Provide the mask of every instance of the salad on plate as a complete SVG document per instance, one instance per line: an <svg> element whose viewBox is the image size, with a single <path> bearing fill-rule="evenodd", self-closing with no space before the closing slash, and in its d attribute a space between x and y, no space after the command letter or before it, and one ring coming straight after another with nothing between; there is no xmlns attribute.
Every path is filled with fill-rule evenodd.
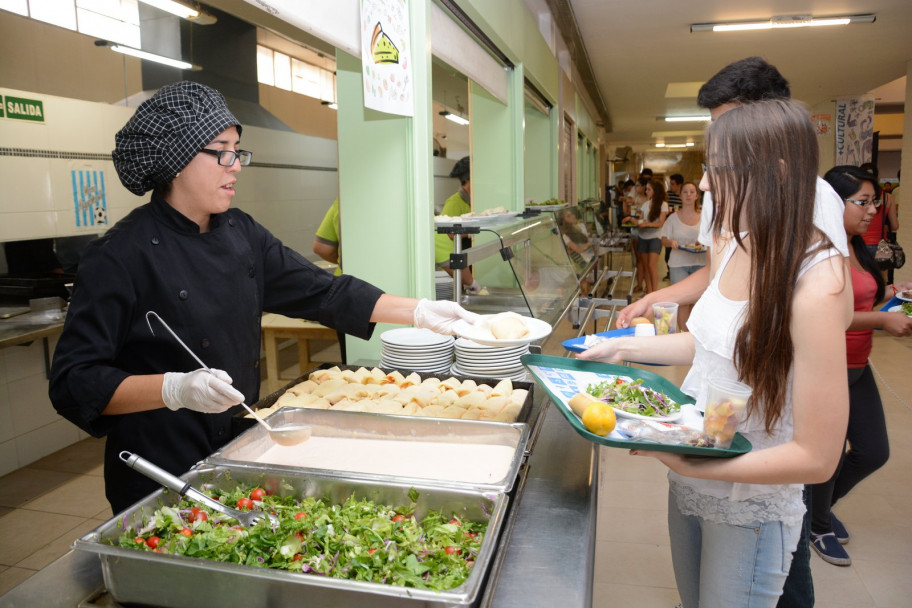
<svg viewBox="0 0 912 608"><path fill-rule="evenodd" d="M660 420L671 420L680 417L680 405L664 394L643 386L643 379L629 380L619 377L587 386L586 392L613 407L620 416L637 417Z"/></svg>

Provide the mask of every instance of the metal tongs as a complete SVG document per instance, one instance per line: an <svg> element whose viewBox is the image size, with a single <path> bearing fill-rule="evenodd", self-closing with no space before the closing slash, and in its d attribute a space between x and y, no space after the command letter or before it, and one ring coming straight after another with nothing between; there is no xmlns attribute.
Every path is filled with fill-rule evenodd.
<svg viewBox="0 0 912 608"><path fill-rule="evenodd" d="M287 424L280 427L272 427L251 408L244 402L239 403L252 415L255 420L265 428L274 442L284 446L293 446L308 440L311 436L312 430L310 426L302 425ZM148 311L145 316L150 331L154 336L154 331L151 324L150 317L154 317L201 367L210 373L213 371L204 363L197 356L177 335L159 315L153 311Z"/></svg>
<svg viewBox="0 0 912 608"><path fill-rule="evenodd" d="M157 482L166 488L176 492L181 496L228 516L236 520L245 527L251 527L266 518L273 527L277 527L281 523L276 516L260 511L244 511L229 507L218 502L192 487L190 483L183 480L137 455L123 450L119 456L130 468Z"/></svg>

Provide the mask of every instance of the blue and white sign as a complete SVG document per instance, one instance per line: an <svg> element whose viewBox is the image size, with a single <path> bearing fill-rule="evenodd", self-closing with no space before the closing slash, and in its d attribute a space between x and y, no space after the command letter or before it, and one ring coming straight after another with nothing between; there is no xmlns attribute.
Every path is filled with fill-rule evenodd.
<svg viewBox="0 0 912 608"><path fill-rule="evenodd" d="M84 227L108 226L108 218L105 194L104 170L72 170L71 175L75 216L75 227Z"/></svg>

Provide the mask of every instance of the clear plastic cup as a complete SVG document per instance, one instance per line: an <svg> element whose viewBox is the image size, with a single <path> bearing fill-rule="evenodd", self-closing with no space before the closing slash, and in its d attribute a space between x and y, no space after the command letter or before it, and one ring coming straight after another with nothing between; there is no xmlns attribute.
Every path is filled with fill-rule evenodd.
<svg viewBox="0 0 912 608"><path fill-rule="evenodd" d="M709 387L704 415L704 434L713 441L714 447L725 449L730 447L739 423L752 392L752 388L745 384L734 380L719 378L710 378Z"/></svg>
<svg viewBox="0 0 912 608"><path fill-rule="evenodd" d="M677 320L678 304L673 302L662 302L653 304L654 322L657 335L672 334L677 332Z"/></svg>

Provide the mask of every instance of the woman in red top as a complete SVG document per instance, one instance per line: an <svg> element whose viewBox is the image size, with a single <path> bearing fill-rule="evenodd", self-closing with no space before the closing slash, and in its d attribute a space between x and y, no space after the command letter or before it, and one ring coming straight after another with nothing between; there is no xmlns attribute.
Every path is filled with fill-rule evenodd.
<svg viewBox="0 0 912 608"><path fill-rule="evenodd" d="M847 435L849 447L834 475L828 482L812 485L811 513L811 544L823 560L836 565L845 566L851 565L851 559L842 545L848 542L849 536L842 524L831 511L831 507L861 481L886 463L889 457L889 446L883 407L868 360L872 347L873 329L882 329L896 336L912 336L912 319L903 314L875 311L875 305L883 300L886 289L881 273L863 238L879 209L878 192L874 176L855 166L841 165L828 170L824 178L845 201L844 224L850 244L850 262L854 296L854 316L846 336L850 407Z"/></svg>

